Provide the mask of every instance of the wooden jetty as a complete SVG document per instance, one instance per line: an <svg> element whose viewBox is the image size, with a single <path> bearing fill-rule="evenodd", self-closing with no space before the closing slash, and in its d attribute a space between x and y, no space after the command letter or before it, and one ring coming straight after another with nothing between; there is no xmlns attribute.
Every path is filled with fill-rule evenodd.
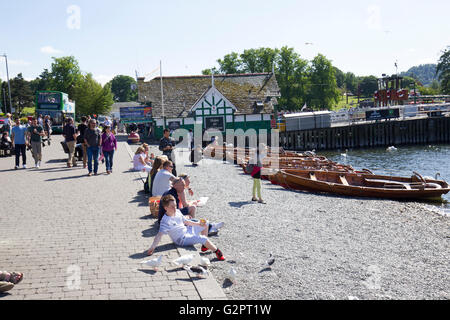
<svg viewBox="0 0 450 320"><path fill-rule="evenodd" d="M280 132L279 146L287 150L328 150L393 146L438 143L450 143L450 117L412 119L406 120L384 121L369 123L354 124L347 126L284 132Z"/></svg>

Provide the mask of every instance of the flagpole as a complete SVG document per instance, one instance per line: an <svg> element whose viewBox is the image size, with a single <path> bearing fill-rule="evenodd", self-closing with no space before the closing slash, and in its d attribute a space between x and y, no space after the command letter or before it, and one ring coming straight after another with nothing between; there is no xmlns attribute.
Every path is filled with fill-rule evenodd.
<svg viewBox="0 0 450 320"><path fill-rule="evenodd" d="M162 60L160 60L160 70L161 88L161 101L162 109L163 125L163 129L165 129L165 116L164 99L163 86L162 69Z"/></svg>

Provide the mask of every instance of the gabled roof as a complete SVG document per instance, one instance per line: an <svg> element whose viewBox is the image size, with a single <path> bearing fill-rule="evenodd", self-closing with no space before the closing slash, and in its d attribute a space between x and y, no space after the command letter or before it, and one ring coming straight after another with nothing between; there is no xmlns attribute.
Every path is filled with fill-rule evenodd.
<svg viewBox="0 0 450 320"><path fill-rule="evenodd" d="M221 100L225 100L227 105L230 107L231 107L236 110L236 108L220 91L214 86L215 87L210 86L208 90L198 99L190 109L190 112L194 112L197 108L199 108L201 103L202 103L204 98L210 95L210 93L215 94L213 95L218 94L220 98L221 97L219 100L215 100L217 101Z"/></svg>
<svg viewBox="0 0 450 320"><path fill-rule="evenodd" d="M220 93L234 105L237 109L236 114L272 113L280 92L276 78L272 73L259 73L253 74L214 75L214 85ZM164 101L165 116L175 118L192 116L191 109L207 91L211 88L212 82L212 76L200 76L163 77ZM158 77L146 82L142 78L138 78L138 101L143 102L151 102L153 115L156 119L162 117L161 96L161 79ZM263 106L259 108L254 106L259 102L263 102Z"/></svg>

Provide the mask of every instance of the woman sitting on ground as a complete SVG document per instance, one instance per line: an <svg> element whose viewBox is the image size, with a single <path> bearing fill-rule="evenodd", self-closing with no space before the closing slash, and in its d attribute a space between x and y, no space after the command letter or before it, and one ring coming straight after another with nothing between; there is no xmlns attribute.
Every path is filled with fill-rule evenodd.
<svg viewBox="0 0 450 320"><path fill-rule="evenodd" d="M152 255L157 246L161 240L162 236L166 234L169 235L172 240L176 245L183 246L191 246L197 244L202 244L202 253L211 250L215 253L218 260L223 262L225 259L222 252L207 238L209 226L204 219L199 222L195 222L187 219L177 208L175 198L171 195L167 195L162 198L160 204L164 208L165 213L161 221L159 232L155 238L151 247L147 252L147 255Z"/></svg>
<svg viewBox="0 0 450 320"><path fill-rule="evenodd" d="M149 156L149 145L147 143L143 143L142 147L144 148L146 157L145 160L145 161L148 165L153 166L153 163L155 159L154 155L152 152Z"/></svg>
<svg viewBox="0 0 450 320"><path fill-rule="evenodd" d="M154 161L152 169L148 175L149 191L152 196L153 185L155 178L156 174L163 168L163 163L167 161L169 161L168 160L167 156L158 156Z"/></svg>
<svg viewBox="0 0 450 320"><path fill-rule="evenodd" d="M10 290L15 287L14 286L22 281L23 277L23 273L17 272L12 272L0 271L0 293L5 292Z"/></svg>
<svg viewBox="0 0 450 320"><path fill-rule="evenodd" d="M145 159L146 157L145 153L145 149L143 147L139 147L137 150L133 159L134 170L138 171L142 171L149 172L152 170L152 167L146 163Z"/></svg>

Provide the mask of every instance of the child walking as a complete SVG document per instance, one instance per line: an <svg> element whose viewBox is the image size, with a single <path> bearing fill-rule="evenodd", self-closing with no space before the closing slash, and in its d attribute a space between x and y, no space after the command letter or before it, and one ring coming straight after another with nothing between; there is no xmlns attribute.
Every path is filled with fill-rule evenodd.
<svg viewBox="0 0 450 320"><path fill-rule="evenodd" d="M253 179L253 196L252 201L256 202L257 201L262 204L266 204L261 195L261 180L262 160L258 149L257 154L257 164L253 166L253 170L251 174L251 175Z"/></svg>

